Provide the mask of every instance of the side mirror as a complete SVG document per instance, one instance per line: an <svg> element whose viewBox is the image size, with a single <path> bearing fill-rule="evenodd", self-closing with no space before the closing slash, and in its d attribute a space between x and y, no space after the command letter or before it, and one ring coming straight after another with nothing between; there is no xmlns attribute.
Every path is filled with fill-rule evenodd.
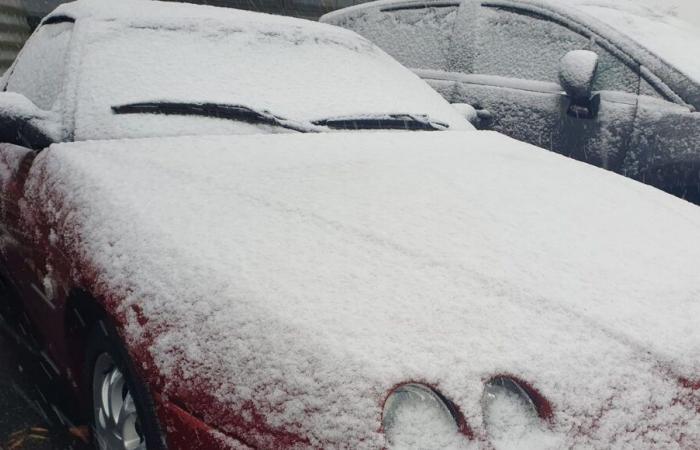
<svg viewBox="0 0 700 450"><path fill-rule="evenodd" d="M464 103L452 103L451 105L457 112L459 114L472 124L472 125L476 127L479 121L478 115L476 109L472 105Z"/></svg>
<svg viewBox="0 0 700 450"><path fill-rule="evenodd" d="M493 115L487 110L478 108L466 103L451 103L452 107L461 115L465 118L477 129L485 129L489 128L493 119Z"/></svg>
<svg viewBox="0 0 700 450"><path fill-rule="evenodd" d="M47 147L51 144L62 140L63 134L61 123L58 117L55 113L42 110L21 94L6 92L1 92L0 97L0 142L18 145L32 149L39 150Z"/></svg>
<svg viewBox="0 0 700 450"><path fill-rule="evenodd" d="M572 102L567 112L570 115L580 118L592 118L597 115L600 102L600 96L592 96L592 91L598 67L598 56L595 52L584 50L576 50L568 53L560 60L559 76L560 84Z"/></svg>

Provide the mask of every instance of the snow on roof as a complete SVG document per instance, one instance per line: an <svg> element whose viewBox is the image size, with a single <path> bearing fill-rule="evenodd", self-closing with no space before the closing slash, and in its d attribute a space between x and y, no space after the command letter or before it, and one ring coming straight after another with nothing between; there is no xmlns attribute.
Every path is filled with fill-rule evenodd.
<svg viewBox="0 0 700 450"><path fill-rule="evenodd" d="M700 370L700 279L696 265L700 255L700 208L621 176L488 132L357 132L308 135L260 135L108 141L56 145L38 155L27 185L29 207L40 209L59 238L58 248L75 259L77 267L97 268L99 295L109 291L125 308L136 303L149 321L141 327L132 314L128 334L134 345L145 345L144 331L158 335L149 349L168 382L166 393L208 385L219 403L240 416L240 427L229 431L267 449L283 444L251 435L251 404L270 427L301 435L316 447L378 448L384 444L379 430L382 402L391 386L408 381L430 382L461 408L478 439L484 438L480 402L484 380L498 374L513 374L532 383L554 405L552 436L558 448L659 447L696 447L700 441L700 415L677 377L696 378ZM216 424L221 411L197 410L204 419Z"/></svg>
<svg viewBox="0 0 700 450"><path fill-rule="evenodd" d="M329 27L321 25L314 21L237 9L185 3L145 0L78 0L73 2L61 4L51 13L46 17L61 16L66 16L76 19L90 18L102 20L124 20L128 22L143 21L155 21L161 23L171 23L178 21L185 21L196 22L207 21L213 25L228 21L246 21L249 26L255 26L257 22L264 27L270 24L298 26L301 20L313 29L329 29Z"/></svg>

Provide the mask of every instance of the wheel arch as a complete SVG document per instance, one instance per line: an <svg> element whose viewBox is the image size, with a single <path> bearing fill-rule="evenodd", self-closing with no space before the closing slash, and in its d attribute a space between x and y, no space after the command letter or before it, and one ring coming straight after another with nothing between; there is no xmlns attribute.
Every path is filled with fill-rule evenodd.
<svg viewBox="0 0 700 450"><path fill-rule="evenodd" d="M83 377L83 367L90 333L99 322L105 320L115 323L113 318L98 300L86 290L78 288L72 288L66 299L63 319L64 323L66 352L71 373L69 378L73 381L73 386L77 393L81 392L85 384ZM81 410L85 406L81 404Z"/></svg>

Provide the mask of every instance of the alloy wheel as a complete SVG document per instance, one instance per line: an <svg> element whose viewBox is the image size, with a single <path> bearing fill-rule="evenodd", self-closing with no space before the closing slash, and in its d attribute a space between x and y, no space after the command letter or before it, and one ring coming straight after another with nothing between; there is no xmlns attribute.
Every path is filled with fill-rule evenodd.
<svg viewBox="0 0 700 450"><path fill-rule="evenodd" d="M93 394L94 434L95 440L100 450L146 450L146 441L141 429L138 412L126 379L115 363L112 357L107 353L101 353L96 360L93 372Z"/></svg>

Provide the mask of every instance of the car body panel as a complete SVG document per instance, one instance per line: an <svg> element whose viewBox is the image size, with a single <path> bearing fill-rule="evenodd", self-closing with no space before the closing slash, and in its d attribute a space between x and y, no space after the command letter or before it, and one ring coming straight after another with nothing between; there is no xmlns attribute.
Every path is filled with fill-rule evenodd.
<svg viewBox="0 0 700 450"><path fill-rule="evenodd" d="M26 195L33 208L61 237L55 246L75 258L74 267L93 267L99 275L89 288L112 299L109 308L124 317L127 341L150 355L154 372L163 375L162 392L219 429L253 446L381 447L380 416L385 393L398 383L417 380L434 386L459 406L479 442L486 438L479 407L483 380L504 371L532 383L554 406L554 432L565 444L603 447L613 440L643 448L651 446L644 431L655 426L655 438L689 447L699 439L696 395L679 380L696 378L698 343L693 310L699 288L694 266L686 265L699 252L694 237L700 225L698 208L646 186L492 133L474 132L437 134L389 132L370 135L350 133L133 140L59 145L41 154Z"/></svg>
<svg viewBox="0 0 700 450"><path fill-rule="evenodd" d="M697 158L700 150L700 113L691 113L685 108L658 101L658 99L640 96L635 128L635 134L624 166L626 174L681 197L696 199L700 197L700 163Z"/></svg>

